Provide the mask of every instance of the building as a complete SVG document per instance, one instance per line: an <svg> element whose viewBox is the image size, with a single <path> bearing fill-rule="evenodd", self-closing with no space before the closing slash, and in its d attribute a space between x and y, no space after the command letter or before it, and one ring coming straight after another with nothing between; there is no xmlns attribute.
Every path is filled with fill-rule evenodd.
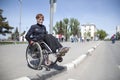
<svg viewBox="0 0 120 80"><path fill-rule="evenodd" d="M116 39L119 40L120 40L120 26L116 26Z"/></svg>
<svg viewBox="0 0 120 80"><path fill-rule="evenodd" d="M116 26L116 33L120 33L120 26Z"/></svg>
<svg viewBox="0 0 120 80"><path fill-rule="evenodd" d="M82 25L81 26L81 37L86 40L96 40L96 36L98 36L96 34L97 30L96 25L92 24L84 24Z"/></svg>

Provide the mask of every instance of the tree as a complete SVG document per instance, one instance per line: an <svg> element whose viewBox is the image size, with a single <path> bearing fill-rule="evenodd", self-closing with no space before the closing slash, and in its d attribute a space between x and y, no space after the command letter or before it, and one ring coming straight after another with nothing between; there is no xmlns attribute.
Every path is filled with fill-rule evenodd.
<svg viewBox="0 0 120 80"><path fill-rule="evenodd" d="M79 26L80 24L78 20L73 18L72 18L69 20L68 18L64 18L62 21L58 22L57 21L54 27L53 26L53 30L54 30L56 34L61 34L65 36L65 41L67 41L70 35L74 35L75 37L75 35L80 36L80 31Z"/></svg>
<svg viewBox="0 0 120 80"><path fill-rule="evenodd" d="M69 20L70 19L66 18L64 19L63 20L64 28L62 29L64 29L65 41L69 40L68 39L68 33L69 35L68 30Z"/></svg>
<svg viewBox="0 0 120 80"><path fill-rule="evenodd" d="M19 42L19 32L17 27L14 33L13 32L11 36L12 40L18 40Z"/></svg>
<svg viewBox="0 0 120 80"><path fill-rule="evenodd" d="M68 29L69 19L67 18L63 19L62 21L56 22L56 24L53 28L53 29L55 32L55 34L61 34L65 36L65 41L67 41L68 37Z"/></svg>
<svg viewBox="0 0 120 80"><path fill-rule="evenodd" d="M80 23L77 19L71 18L70 21L70 23L71 35L75 35L73 36L78 35L76 36L80 35L80 31L79 27Z"/></svg>
<svg viewBox="0 0 120 80"><path fill-rule="evenodd" d="M53 28L53 29L55 32L55 34L64 34L63 28L63 24L61 20L60 22L56 22L56 24Z"/></svg>
<svg viewBox="0 0 120 80"><path fill-rule="evenodd" d="M5 35L13 32L9 31L14 28L10 26L9 27L8 21L6 21L7 18L2 16L3 11L4 10L0 9L0 34Z"/></svg>
<svg viewBox="0 0 120 80"><path fill-rule="evenodd" d="M105 38L108 34L103 30L98 30L97 33L98 37L100 40L104 40Z"/></svg>

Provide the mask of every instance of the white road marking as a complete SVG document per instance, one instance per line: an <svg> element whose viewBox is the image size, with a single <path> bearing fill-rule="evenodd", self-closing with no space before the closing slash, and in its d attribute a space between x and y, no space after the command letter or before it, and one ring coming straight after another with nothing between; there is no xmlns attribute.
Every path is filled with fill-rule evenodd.
<svg viewBox="0 0 120 80"><path fill-rule="evenodd" d="M95 50L92 48L88 50L88 53L90 53Z"/></svg>
<svg viewBox="0 0 120 80"><path fill-rule="evenodd" d="M15 80L31 80L27 77L20 77L22 78L14 79Z"/></svg>
<svg viewBox="0 0 120 80"><path fill-rule="evenodd" d="M74 79L67 79L70 80L76 80Z"/></svg>
<svg viewBox="0 0 120 80"><path fill-rule="evenodd" d="M86 55L82 54L84 55L82 55L70 63L62 65L65 66L67 67L67 70L70 70L74 68L82 61L83 61L84 58L85 60Z"/></svg>

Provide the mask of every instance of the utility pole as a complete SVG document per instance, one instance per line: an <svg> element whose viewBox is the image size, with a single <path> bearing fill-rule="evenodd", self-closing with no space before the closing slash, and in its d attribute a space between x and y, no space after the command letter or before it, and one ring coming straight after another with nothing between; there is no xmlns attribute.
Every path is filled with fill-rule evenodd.
<svg viewBox="0 0 120 80"><path fill-rule="evenodd" d="M54 5L56 4L56 0L50 0L50 31L49 31L51 35L53 32L53 21L54 9L55 6Z"/></svg>
<svg viewBox="0 0 120 80"><path fill-rule="evenodd" d="M21 34L21 22L22 10L22 0L19 0L20 4L20 18L19 22L20 20L19 25L19 42L20 40L21 35L20 37Z"/></svg>

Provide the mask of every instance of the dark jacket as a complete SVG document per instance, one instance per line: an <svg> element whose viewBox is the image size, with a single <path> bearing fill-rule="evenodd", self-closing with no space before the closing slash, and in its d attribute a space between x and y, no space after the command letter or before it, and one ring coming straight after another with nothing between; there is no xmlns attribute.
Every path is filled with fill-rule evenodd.
<svg viewBox="0 0 120 80"><path fill-rule="evenodd" d="M46 27L44 25L36 24L34 26L33 24L27 33L25 37L28 42L32 41L31 40L36 42L37 41L43 40L45 35L46 33L47 35Z"/></svg>

